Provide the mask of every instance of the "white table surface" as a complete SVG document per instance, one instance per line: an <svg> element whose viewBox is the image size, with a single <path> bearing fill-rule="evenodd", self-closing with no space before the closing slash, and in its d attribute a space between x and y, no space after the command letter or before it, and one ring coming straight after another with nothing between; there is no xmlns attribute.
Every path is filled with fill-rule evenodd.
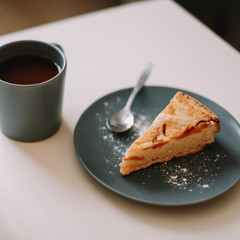
<svg viewBox="0 0 240 240"><path fill-rule="evenodd" d="M240 122L240 99L240 57L239 53L175 3L167 0L139 2L68 19L29 29L0 37L0 44L21 39L35 39L62 44L68 60L68 69L63 110L63 123L59 131L49 139L35 143L23 143L11 140L0 133L0 240L21 240L112 239L185 239L237 239L240 233L240 183L218 198L201 204L184 207L159 207L146 205L126 199L106 189L92 178L78 161L73 144L73 131L79 117L90 104L107 93L134 85L141 71L148 61L154 62L154 69L146 85L172 86L192 91L209 98L223 107Z"/></svg>

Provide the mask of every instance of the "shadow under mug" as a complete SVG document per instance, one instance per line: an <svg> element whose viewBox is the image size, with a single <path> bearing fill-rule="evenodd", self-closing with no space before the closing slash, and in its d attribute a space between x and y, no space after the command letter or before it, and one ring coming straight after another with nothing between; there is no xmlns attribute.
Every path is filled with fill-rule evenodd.
<svg viewBox="0 0 240 240"><path fill-rule="evenodd" d="M54 134L59 128L61 124L63 96L67 61L62 49L58 44L53 44L40 41L30 40L23 40L9 43L0 47L0 63L11 58L29 55L46 58L59 66L59 72L52 78L40 83L27 85L10 83L1 79L0 80L0 127L4 135L15 140L26 142L33 142L42 140L47 138Z"/></svg>

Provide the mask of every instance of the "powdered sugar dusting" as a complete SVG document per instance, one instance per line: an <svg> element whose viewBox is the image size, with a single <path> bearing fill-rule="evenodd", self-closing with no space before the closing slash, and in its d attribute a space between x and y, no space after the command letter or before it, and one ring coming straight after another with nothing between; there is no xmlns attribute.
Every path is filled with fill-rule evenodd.
<svg viewBox="0 0 240 240"><path fill-rule="evenodd" d="M152 181L156 182L156 180L166 185L171 188L171 191L186 191L193 194L196 190L201 193L205 191L210 191L211 187L215 184L216 178L217 180L223 168L223 162L225 161L226 155L218 151L212 144L201 152L185 157L172 160L168 162L153 165L148 168L132 174L131 176L139 176L139 174L144 181L140 184L145 187L153 185ZM111 175L119 175L119 165L127 149L132 143L136 139L143 134L150 125L158 113L160 109L138 109L133 112L135 119L135 123L132 129L125 133L117 134L110 131L106 126L106 122L109 116L117 110L122 109L122 98L118 97L110 101L103 101L101 111L96 113L97 122L99 127L98 131L99 135L99 140L104 145L102 150L105 157L105 165L106 163L105 173Z"/></svg>
<svg viewBox="0 0 240 240"><path fill-rule="evenodd" d="M119 164L124 156L126 150L132 143L136 139L143 134L146 130L151 124L153 120L152 115L146 113L146 109L138 109L137 112L133 110L133 114L135 118L135 122L133 127L128 132L117 134L110 131L106 126L106 122L109 117L116 111L116 109L120 110L122 107L122 100L120 97L116 97L116 98L110 101L104 101L102 104L102 112L98 112L95 114L99 125L99 134L100 140L104 142L104 146L108 149L109 148L114 151L105 151L106 158L106 162L108 167L106 169L106 173L114 175L119 171ZM112 171L112 167L114 170L116 167L116 172Z"/></svg>
<svg viewBox="0 0 240 240"><path fill-rule="evenodd" d="M162 176L165 182L171 186L173 191L177 188L177 189L186 190L190 192L194 192L192 191L198 189L201 194L204 190L209 190L215 183L216 179L220 176L219 173L223 168L222 163L226 157L225 153L220 155L218 152L211 151L208 147L201 152L177 159L174 159L171 161L160 164L163 166L158 166L158 170L163 174Z"/></svg>

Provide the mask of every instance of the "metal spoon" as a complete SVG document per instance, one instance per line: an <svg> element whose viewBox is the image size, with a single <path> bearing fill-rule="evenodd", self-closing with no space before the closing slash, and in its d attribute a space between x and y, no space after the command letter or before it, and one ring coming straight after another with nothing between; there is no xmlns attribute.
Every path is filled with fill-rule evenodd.
<svg viewBox="0 0 240 240"><path fill-rule="evenodd" d="M138 93L142 88L148 77L152 68L152 64L150 63L149 63L143 72L138 80L136 85L133 89L130 96L129 97L126 104L122 110L110 116L110 117L107 121L107 127L113 132L124 132L130 129L134 124L134 117L130 110L132 105L133 101Z"/></svg>

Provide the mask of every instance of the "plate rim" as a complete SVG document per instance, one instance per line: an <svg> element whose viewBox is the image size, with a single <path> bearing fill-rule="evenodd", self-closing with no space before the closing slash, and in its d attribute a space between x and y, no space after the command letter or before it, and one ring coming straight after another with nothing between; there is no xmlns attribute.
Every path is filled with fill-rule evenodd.
<svg viewBox="0 0 240 240"><path fill-rule="evenodd" d="M145 204L157 206L170 206L168 207L184 206L193 205L205 202L214 199L218 197L232 188L240 179L240 177L226 188L220 191L215 195L211 197L198 200L194 201L190 201L170 203L165 203L157 201L152 201L136 198L138 197L131 196L126 193L120 191L110 186L98 177L87 167L85 163L82 159L81 154L79 150L76 145L76 138L78 125L84 115L91 108L96 104L103 101L103 99L104 99L113 95L126 91L131 91L132 87L127 87L129 88L124 88L110 92L100 97L94 101L89 105L84 110L78 119L74 129L73 139L74 143L75 150L77 154L78 159L84 167L84 168L90 176L94 179L104 187L112 192L125 198L130 200L139 202ZM206 97L195 92L191 91L181 88L172 87L157 85L147 85L143 87L146 88L155 88L172 90L178 92L176 91L181 91L185 93L190 95L192 94L196 96L204 99L209 102L216 105L226 112L232 119L237 124L238 128L240 128L240 124L233 115L220 105L212 100ZM125 176L120 176L123 177Z"/></svg>

